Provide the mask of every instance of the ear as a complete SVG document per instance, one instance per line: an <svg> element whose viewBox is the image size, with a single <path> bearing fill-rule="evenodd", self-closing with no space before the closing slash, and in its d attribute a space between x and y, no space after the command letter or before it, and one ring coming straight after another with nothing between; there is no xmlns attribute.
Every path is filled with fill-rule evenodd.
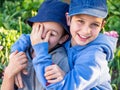
<svg viewBox="0 0 120 90"><path fill-rule="evenodd" d="M104 27L106 23L106 21L104 19L101 26L101 28L105 28Z"/></svg>
<svg viewBox="0 0 120 90"><path fill-rule="evenodd" d="M68 16L69 13L68 12L65 14L66 16L67 25L70 26L71 19L69 15Z"/></svg>
<svg viewBox="0 0 120 90"><path fill-rule="evenodd" d="M67 34L65 35L60 39L58 43L61 44L63 44L69 37L69 35Z"/></svg>

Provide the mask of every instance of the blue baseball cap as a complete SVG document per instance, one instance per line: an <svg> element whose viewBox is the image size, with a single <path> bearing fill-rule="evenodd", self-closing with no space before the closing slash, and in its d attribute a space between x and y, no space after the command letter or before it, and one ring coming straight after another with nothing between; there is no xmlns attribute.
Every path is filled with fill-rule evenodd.
<svg viewBox="0 0 120 90"><path fill-rule="evenodd" d="M69 28L67 24L65 13L69 11L69 5L66 3L59 0L45 0L41 5L38 11L37 15L29 19L27 20L29 21L27 21L30 26L33 26L31 25L35 22L56 22L62 25L65 30L69 33Z"/></svg>
<svg viewBox="0 0 120 90"><path fill-rule="evenodd" d="M69 12L69 16L72 16L78 14L86 14L97 17L102 18L106 18L108 13L106 0L71 0L70 5Z"/></svg>

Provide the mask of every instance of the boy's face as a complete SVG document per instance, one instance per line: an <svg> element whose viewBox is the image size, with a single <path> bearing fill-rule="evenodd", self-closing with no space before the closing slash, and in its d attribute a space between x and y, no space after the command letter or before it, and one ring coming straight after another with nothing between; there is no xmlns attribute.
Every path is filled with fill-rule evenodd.
<svg viewBox="0 0 120 90"><path fill-rule="evenodd" d="M36 22L32 25L41 24L43 25L43 29L44 29L42 33L41 38L45 39L43 38L45 38L47 33L49 32L47 31L51 31L51 33L48 41L49 45L49 51L53 49L57 44L61 44L65 41L67 40L63 39L64 38L66 37L64 35L63 37L64 31L63 27L59 24L55 22L37 22L36 24Z"/></svg>
<svg viewBox="0 0 120 90"><path fill-rule="evenodd" d="M80 15L76 15L72 16L71 20L68 21L70 22L68 22L70 26L70 30L72 37L71 42L72 46L77 45L85 45L89 43L95 39L98 35L101 30L101 29L103 26L103 21L105 21L101 18L98 18L93 16L82 14L78 14Z"/></svg>

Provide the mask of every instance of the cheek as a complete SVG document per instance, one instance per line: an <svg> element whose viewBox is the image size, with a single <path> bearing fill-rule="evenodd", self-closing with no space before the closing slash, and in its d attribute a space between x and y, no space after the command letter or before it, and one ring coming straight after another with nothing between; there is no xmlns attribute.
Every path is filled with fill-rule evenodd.
<svg viewBox="0 0 120 90"><path fill-rule="evenodd" d="M51 46L56 46L58 43L59 39L56 37L51 37L49 40L50 47Z"/></svg>
<svg viewBox="0 0 120 90"><path fill-rule="evenodd" d="M99 29L95 30L92 30L92 35L93 37L97 37L101 30Z"/></svg>
<svg viewBox="0 0 120 90"><path fill-rule="evenodd" d="M71 34L77 32L81 29L81 25L76 22L72 22L74 23L71 23L70 30Z"/></svg>
<svg viewBox="0 0 120 90"><path fill-rule="evenodd" d="M79 30L76 26L72 26L70 29L70 32L72 36L73 38Z"/></svg>

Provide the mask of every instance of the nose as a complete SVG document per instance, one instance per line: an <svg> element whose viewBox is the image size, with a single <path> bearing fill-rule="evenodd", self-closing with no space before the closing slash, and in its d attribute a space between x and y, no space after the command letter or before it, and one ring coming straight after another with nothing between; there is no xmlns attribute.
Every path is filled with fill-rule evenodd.
<svg viewBox="0 0 120 90"><path fill-rule="evenodd" d="M86 35L90 35L91 33L91 28L89 26L85 25L82 27L82 33Z"/></svg>

